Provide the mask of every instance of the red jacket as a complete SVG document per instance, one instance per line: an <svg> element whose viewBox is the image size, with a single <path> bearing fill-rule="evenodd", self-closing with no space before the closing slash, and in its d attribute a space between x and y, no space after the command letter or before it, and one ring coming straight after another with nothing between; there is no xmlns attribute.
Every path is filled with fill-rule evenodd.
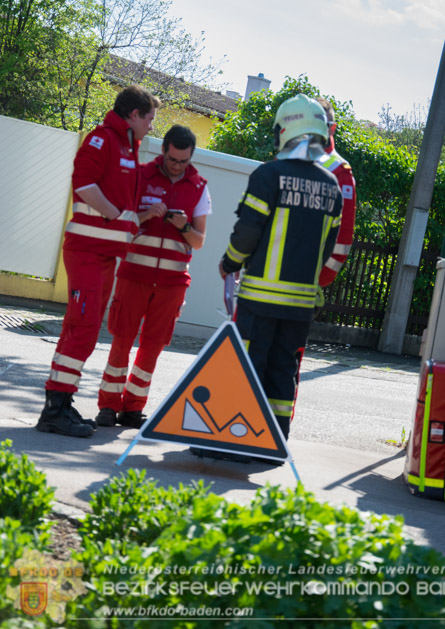
<svg viewBox="0 0 445 629"><path fill-rule="evenodd" d="M163 285L189 285L191 280L188 268L192 255L192 250L176 227L168 222L164 222L162 218L155 217L143 223L140 231L132 243L125 259L119 267L118 276L145 283ZM141 167L139 187L139 210L143 211L153 204L159 202L165 203L168 209L182 209L191 223L193 216L193 212L201 197L207 182L192 165L188 166L182 178L174 183L162 172L163 156L158 156L155 160Z"/></svg>
<svg viewBox="0 0 445 629"><path fill-rule="evenodd" d="M106 116L103 123L87 135L74 160L74 170L72 175L73 195L73 217L66 229L64 249L91 251L108 256L124 257L129 244L137 232L139 224L136 212L137 189L139 165L138 158L139 141L133 140L132 131L125 120L111 110ZM122 212L118 218L110 221L82 201L75 190L97 184L106 198Z"/></svg>
<svg viewBox="0 0 445 629"><path fill-rule="evenodd" d="M356 209L356 199L355 180L353 176L351 168L347 161L339 155L335 149L334 141L331 136L330 141L325 153L317 162L326 168L335 175L342 192L343 200L342 216L341 223L335 246L332 254L321 271L319 279L319 284L323 287L333 282L337 274L347 258L353 239L354 228Z"/></svg>

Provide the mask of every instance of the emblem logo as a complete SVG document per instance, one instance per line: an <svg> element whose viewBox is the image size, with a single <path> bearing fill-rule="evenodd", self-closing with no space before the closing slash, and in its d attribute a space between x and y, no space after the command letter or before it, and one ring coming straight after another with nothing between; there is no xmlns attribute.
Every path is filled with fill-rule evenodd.
<svg viewBox="0 0 445 629"><path fill-rule="evenodd" d="M20 598L21 608L24 613L31 616L36 616L42 614L46 609L48 602L48 594L47 583L43 582L24 582L20 584Z"/></svg>
<svg viewBox="0 0 445 629"><path fill-rule="evenodd" d="M101 149L104 142L104 139L97 136L93 136L90 140L89 145L93 146L98 149L100 150Z"/></svg>
<svg viewBox="0 0 445 629"><path fill-rule="evenodd" d="M342 188L342 194L344 199L352 199L353 197L353 187L350 185L343 185Z"/></svg>

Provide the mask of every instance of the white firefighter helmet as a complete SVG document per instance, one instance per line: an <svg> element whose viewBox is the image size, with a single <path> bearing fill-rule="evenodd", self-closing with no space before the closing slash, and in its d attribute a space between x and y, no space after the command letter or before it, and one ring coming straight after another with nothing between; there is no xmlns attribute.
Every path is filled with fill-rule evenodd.
<svg viewBox="0 0 445 629"><path fill-rule="evenodd" d="M300 94L283 102L280 106L275 117L274 128L275 148L279 148L281 152L287 144L292 140L304 136L312 136L312 140L318 140L327 143L329 137L326 114L322 106L315 100L306 96L305 94Z"/></svg>

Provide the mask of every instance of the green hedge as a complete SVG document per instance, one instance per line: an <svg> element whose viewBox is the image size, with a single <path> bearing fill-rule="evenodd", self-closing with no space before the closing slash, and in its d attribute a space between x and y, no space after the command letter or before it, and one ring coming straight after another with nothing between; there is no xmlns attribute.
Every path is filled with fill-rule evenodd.
<svg viewBox="0 0 445 629"><path fill-rule="evenodd" d="M80 529L80 533L86 538L93 539L98 542L105 542L110 539L133 540L138 543L146 545L152 542L174 519L197 499L206 497L207 490L202 481L188 486L181 485L177 490L167 489L157 486L156 481L146 479L145 470L129 470L127 475L114 478L96 494L92 496L90 504L92 513L88 513Z"/></svg>
<svg viewBox="0 0 445 629"><path fill-rule="evenodd" d="M18 520L9 518L0 512L0 629L7 629L137 629L173 627L179 629L226 627L272 629L276 627L338 628L345 627L370 629L391 623L391 628L412 628L418 619L435 621L435 627L444 625L443 575L445 571L445 557L433 549L415 544L404 536L402 518L361 512L356 509L320 503L299 484L294 490L268 486L259 490L249 504L239 505L209 492L202 482L165 488L145 476L145 471L129 470L128 474L112 479L92 497L91 508L81 527L82 551L73 554L73 565L83 564L84 573L79 582L63 577L50 592L67 593L72 602L58 604L34 619L13 608L7 589L20 587L20 577L10 576L10 569L24 552L33 549L43 553L48 543L48 531L29 530ZM21 490L31 487L24 477L10 475L10 484ZM2 444L12 466L18 469L21 461ZM214 614L219 610L220 617L207 617L207 612Z"/></svg>
<svg viewBox="0 0 445 629"><path fill-rule="evenodd" d="M391 618L391 627L411 627L414 618L436 619L439 625L444 612L443 598L427 591L439 577L430 572L432 565L445 572L445 557L434 550L416 545L403 537L402 518L360 513L357 509L320 504L300 486L291 491L269 486L258 491L249 505L241 506L211 493L204 495L194 487L167 490L156 487L151 481L146 483L146 492L142 492L141 477L130 471L127 477L100 490L94 499L98 504L109 497L105 515L109 527L112 523L111 488L125 487L125 496L133 484L132 501L126 501L125 520L134 526L122 525L122 501L116 501L116 528L109 531L109 539L104 542L102 531L89 523L82 528L84 551L76 556L89 570L87 578L89 594L69 606L67 627L118 628L122 626L138 629L165 627L166 620L153 615L155 610L173 610L170 621L175 628L212 627L215 621L196 618L197 610L218 607L222 614L236 608L241 615L228 618L217 626L238 627L294 627L299 618L305 627L375 627ZM157 528L145 514L147 494L151 494L149 510L163 499L169 522ZM421 577L424 593L416 591ZM242 616L249 608L253 615ZM133 529L139 530L136 541ZM151 608L150 621L146 616Z"/></svg>
<svg viewBox="0 0 445 629"><path fill-rule="evenodd" d="M15 621L20 629L30 627L38 628L35 622L25 618L20 618L21 626L17 619L13 622L11 618L15 613L12 600L7 595L8 588L17 587L20 578L13 574L16 561L22 557L25 552L33 549L42 553L49 545L51 524L47 519L51 509L53 490L47 486L45 475L36 470L34 463L25 455L18 456L12 452L10 439L0 442L0 612L0 628L5 629L15 629Z"/></svg>
<svg viewBox="0 0 445 629"><path fill-rule="evenodd" d="M0 443L0 476L1 480L0 489L0 517L9 517L19 519L24 526L33 527L41 526L46 516L51 512L54 489L47 486L45 474L37 470L33 462L25 455L17 456L11 449L12 443L9 439Z"/></svg>

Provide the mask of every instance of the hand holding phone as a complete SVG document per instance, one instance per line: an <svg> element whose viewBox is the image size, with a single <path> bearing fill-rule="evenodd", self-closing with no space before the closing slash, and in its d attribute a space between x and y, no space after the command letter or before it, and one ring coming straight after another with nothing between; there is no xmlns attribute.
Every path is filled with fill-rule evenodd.
<svg viewBox="0 0 445 629"><path fill-rule="evenodd" d="M178 210L172 209L170 210L168 210L163 219L165 222L168 218L172 218L175 215L180 215L184 212L182 210Z"/></svg>

